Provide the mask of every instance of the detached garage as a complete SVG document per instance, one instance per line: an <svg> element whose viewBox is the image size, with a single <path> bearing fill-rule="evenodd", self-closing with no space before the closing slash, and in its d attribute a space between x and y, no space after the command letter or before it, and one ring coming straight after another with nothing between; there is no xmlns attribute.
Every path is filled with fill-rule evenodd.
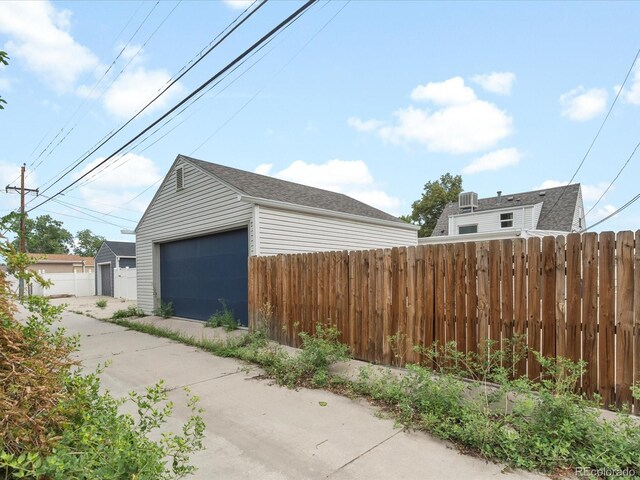
<svg viewBox="0 0 640 480"><path fill-rule="evenodd" d="M270 255L286 253L383 248L401 245L417 245L417 227L345 195L211 163L179 155L169 171L138 225L136 232L138 306L149 314L161 303L173 302L175 316L206 321L220 307L223 300L243 325L247 326L247 304L248 292L247 259L249 255Z"/></svg>

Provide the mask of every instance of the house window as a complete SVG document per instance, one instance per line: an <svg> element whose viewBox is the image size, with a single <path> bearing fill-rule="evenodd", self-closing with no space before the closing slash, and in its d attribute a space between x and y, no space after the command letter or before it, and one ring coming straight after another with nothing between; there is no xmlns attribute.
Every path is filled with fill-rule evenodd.
<svg viewBox="0 0 640 480"><path fill-rule="evenodd" d="M176 169L176 190L178 190L182 189L184 185L184 181L183 168L181 167Z"/></svg>
<svg viewBox="0 0 640 480"><path fill-rule="evenodd" d="M513 227L513 212L508 212L510 213L504 213L500 214L500 218L501 228L509 228Z"/></svg>
<svg viewBox="0 0 640 480"><path fill-rule="evenodd" d="M478 224L473 224L475 225L469 225L459 226L458 229L458 233L462 235L462 234L466 234L477 233L478 229Z"/></svg>

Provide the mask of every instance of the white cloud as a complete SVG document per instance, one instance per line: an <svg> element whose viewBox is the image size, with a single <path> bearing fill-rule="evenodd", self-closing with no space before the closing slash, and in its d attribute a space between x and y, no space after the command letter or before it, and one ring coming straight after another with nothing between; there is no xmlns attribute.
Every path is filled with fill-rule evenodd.
<svg viewBox="0 0 640 480"><path fill-rule="evenodd" d="M583 200L585 203L597 201L606 189L609 184L606 182L600 182L596 184L586 184L582 183L581 185ZM533 188L533 190L539 190L560 187L568 184L568 181L562 181L550 179Z"/></svg>
<svg viewBox="0 0 640 480"><path fill-rule="evenodd" d="M272 171L273 163L266 163L268 164L263 164L257 165L259 166L255 168L254 172L263 175L270 175L268 174Z"/></svg>
<svg viewBox="0 0 640 480"><path fill-rule="evenodd" d="M249 7L253 2L254 4L253 0L224 0L225 4L233 9L240 10L244 10Z"/></svg>
<svg viewBox="0 0 640 480"><path fill-rule="evenodd" d="M624 89L620 96L629 103L636 105L640 105L640 67L635 67L633 79L630 86ZM621 87L621 85L616 85L614 88L614 92L617 94Z"/></svg>
<svg viewBox="0 0 640 480"><path fill-rule="evenodd" d="M522 153L516 148L506 148L491 152L475 159L468 165L463 168L462 172L466 174L472 174L485 171L495 171L510 166L518 165L522 157Z"/></svg>
<svg viewBox="0 0 640 480"><path fill-rule="evenodd" d="M5 44L4 49L11 52L12 61L25 63L28 68L40 76L58 92L71 91L80 76L95 69L99 64L98 58L86 47L76 42L69 32L71 12L67 10L58 10L49 2L0 2L0 31L11 39Z"/></svg>
<svg viewBox="0 0 640 480"><path fill-rule="evenodd" d="M481 74L473 76L471 80L479 85L484 89L490 92L502 95L510 95L512 86L516 79L516 75L511 72L493 72L489 74Z"/></svg>
<svg viewBox="0 0 640 480"><path fill-rule="evenodd" d="M467 104L450 106L433 112L413 107L399 110L393 113L397 120L396 125L383 127L378 130L380 137L395 144L415 142L425 145L429 151L459 154L481 151L492 147L512 133L512 118L494 105L485 101L477 100Z"/></svg>
<svg viewBox="0 0 640 480"><path fill-rule="evenodd" d="M415 101L430 101L437 105L457 105L470 103L477 99L475 92L469 87L464 85L464 80L460 77L454 77L442 82L430 82L425 85L418 85L411 93L411 98Z"/></svg>
<svg viewBox="0 0 640 480"><path fill-rule="evenodd" d="M614 205L608 204L603 206L602 206L595 209L590 212L587 217L587 226L596 222L606 217L612 213L617 209Z"/></svg>
<svg viewBox="0 0 640 480"><path fill-rule="evenodd" d="M353 161L334 159L321 164L307 163L300 160L295 161L283 170L276 172L272 172L272 164L262 164L255 169L256 173L267 174L277 178L345 194L377 208L394 213L402 203L399 199L390 195L378 188L365 162L358 160Z"/></svg>
<svg viewBox="0 0 640 480"><path fill-rule="evenodd" d="M132 70L124 72L110 87L104 94L103 103L106 110L116 117L126 118L134 114L156 96L159 90L164 87L172 76L165 70L148 70L140 65ZM161 109L167 105L169 101L183 91L181 84L176 83L146 110L145 114Z"/></svg>
<svg viewBox="0 0 640 480"><path fill-rule="evenodd" d="M88 183L79 188L79 192L89 207L106 213L114 209L108 205L118 205L130 199L143 188L151 186L162 178L155 163L150 159L141 155L128 153L108 163L106 168L97 170L98 174ZM75 176L78 178L103 161L105 157L98 157ZM142 199L135 203L130 204L126 207L143 211L146 206L146 201ZM87 178L91 177L91 173Z"/></svg>
<svg viewBox="0 0 640 480"><path fill-rule="evenodd" d="M376 130L381 127L384 123L380 121L373 119L368 120L364 121L359 118L355 117L350 117L347 122L349 126L354 128L360 132L368 132Z"/></svg>
<svg viewBox="0 0 640 480"><path fill-rule="evenodd" d="M595 88L587 90L584 87L580 86L572 90L561 95L559 100L562 108L562 115L567 117L575 121L586 121L594 118L602 113L606 108L608 96L606 90Z"/></svg>
<svg viewBox="0 0 640 480"><path fill-rule="evenodd" d="M353 117L348 120L348 124L360 131L375 131L383 140L396 144L418 143L424 145L429 151L455 154L479 152L493 147L501 140L511 135L513 128L513 118L492 103L478 99L473 89L465 85L462 77L454 77L442 82L432 82L416 87L411 94L412 99L419 101L429 101L441 107L435 110L410 106L394 112L395 122L388 124L375 120L363 120Z"/></svg>

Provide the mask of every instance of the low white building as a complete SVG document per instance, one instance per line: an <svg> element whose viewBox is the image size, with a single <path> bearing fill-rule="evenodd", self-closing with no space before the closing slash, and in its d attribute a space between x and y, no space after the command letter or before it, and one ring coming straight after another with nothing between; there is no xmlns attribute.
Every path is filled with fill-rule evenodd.
<svg viewBox="0 0 640 480"><path fill-rule="evenodd" d="M417 227L345 195L178 155L136 229L137 293L139 307L149 314L161 302L172 302L176 316L205 320L225 302L245 326L247 319L248 277L247 272L248 256L340 250L357 250L417 244Z"/></svg>
<svg viewBox="0 0 640 480"><path fill-rule="evenodd" d="M446 206L438 220L431 237L419 239L421 244L491 240L495 239L555 235L565 235L569 233L582 231L586 226L583 202L580 183L566 186L504 195L499 191L495 197L479 199L475 192L464 192L460 194L458 202L451 203Z"/></svg>

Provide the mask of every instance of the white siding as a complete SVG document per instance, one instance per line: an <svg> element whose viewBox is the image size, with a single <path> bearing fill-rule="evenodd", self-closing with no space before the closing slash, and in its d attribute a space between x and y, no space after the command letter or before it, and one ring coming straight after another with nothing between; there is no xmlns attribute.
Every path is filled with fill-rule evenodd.
<svg viewBox="0 0 640 480"><path fill-rule="evenodd" d="M586 221L584 215L585 214L584 209L582 194L580 189L578 193L578 197L576 203L572 224L572 232L579 232L585 228L586 228Z"/></svg>
<svg viewBox="0 0 640 480"><path fill-rule="evenodd" d="M244 225L249 225L250 250L247 254L253 253L252 205L239 200L236 192L216 180L209 175L187 162L177 162L172 168L137 229L136 236L137 271L137 289L138 305L148 314L154 309L154 293L159 294L159 249L156 243L212 233ZM184 188L176 192L175 168L179 166L184 168Z"/></svg>
<svg viewBox="0 0 640 480"><path fill-rule="evenodd" d="M458 235L458 227L468 225L478 225L477 233L482 233L509 230L501 227L500 214L513 212L513 225L509 228L518 230L527 229L532 229L536 227L537 219L534 224L535 217L539 215L541 204L537 204L534 206L525 206L523 207L515 205L511 208L498 209L482 212L478 212L456 215L452 215L449 219L449 235Z"/></svg>
<svg viewBox="0 0 640 480"><path fill-rule="evenodd" d="M417 232L391 226L378 225L354 220L349 220L273 208L271 207L259 206L257 213L259 224L259 255L270 255L284 253L294 253L341 250L356 250L400 246L417 245Z"/></svg>

